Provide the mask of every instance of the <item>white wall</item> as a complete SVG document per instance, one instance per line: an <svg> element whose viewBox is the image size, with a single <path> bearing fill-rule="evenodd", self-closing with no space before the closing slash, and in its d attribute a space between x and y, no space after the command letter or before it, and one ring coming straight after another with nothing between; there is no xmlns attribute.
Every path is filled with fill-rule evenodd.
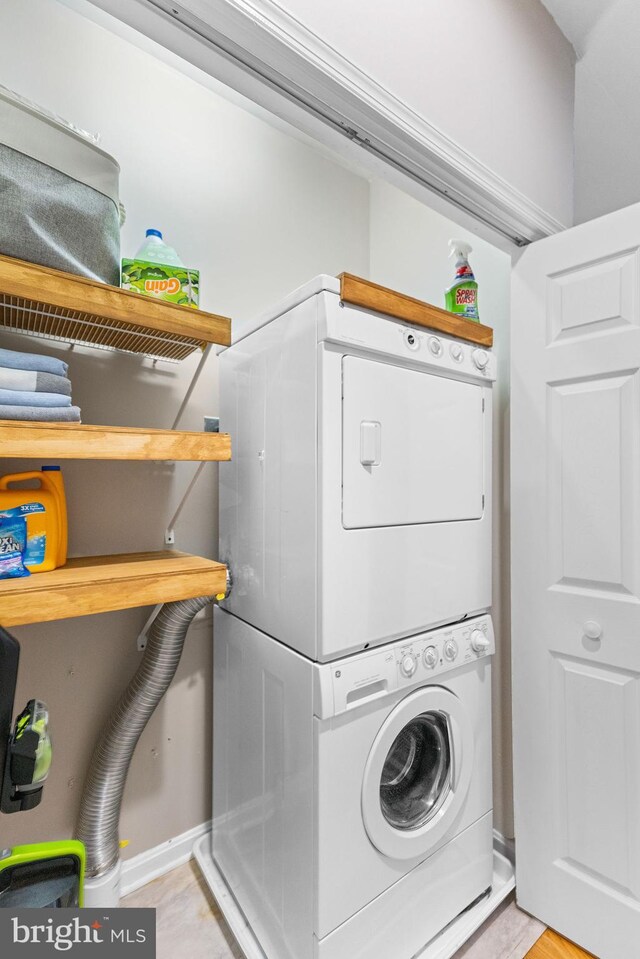
<svg viewBox="0 0 640 959"><path fill-rule="evenodd" d="M253 314L315 274L345 271L368 274L368 183L299 140L291 138L164 63L52 0L5 0L0 7L0 82L88 129L102 132L102 146L117 157L122 167L121 194L129 215L123 233L123 253L133 253L148 226L160 227L188 264L201 267L204 307L237 318ZM55 762L42 806L29 814L0 818L0 846L61 837L72 833L86 767L97 733L138 662L135 639L149 611L141 609L15 629L23 648L18 697L37 695L50 703L55 743ZM141 740L133 764L122 816L122 837L132 840L124 856L130 856L204 821L210 816L211 623L205 619L192 626L177 679ZM195 464L109 463L64 464L69 503L71 555L161 549L165 527L193 475ZM57 345L1 333L2 346L55 352L69 361L75 396L86 422L119 425L170 426L198 361L197 355L177 366L103 352ZM208 464L176 527L176 548L215 557L218 467ZM203 415L217 413L217 360L210 359L184 417L183 428L201 429ZM34 467L33 461L0 460L1 474Z"/></svg>
<svg viewBox="0 0 640 959"><path fill-rule="evenodd" d="M384 0L323 0L281 0L281 6L371 77L560 222L570 225L573 221L573 123L574 55L571 47L539 0L459 0L454 4L425 0L392 4Z"/></svg>
<svg viewBox="0 0 640 959"><path fill-rule="evenodd" d="M451 272L446 240L466 232L391 186L366 180L334 163L331 157L246 111L191 77L52 0L5 0L0 9L0 81L85 127L103 132L102 143L122 164L122 196L128 211L122 249L132 253L146 226L161 226L186 260L203 270L203 306L242 320L317 273L351 271L439 304ZM55 763L42 806L31 814L0 819L0 846L65 836L72 833L84 775L98 730L140 659L134 641L149 611L142 609L16 629L23 648L18 698L39 695L51 704L56 750ZM122 836L132 842L123 855L130 856L204 821L210 814L211 647L209 619L204 618L191 628L179 674L141 741L133 763L123 811ZM161 548L165 527L196 468L194 464L82 463L64 465L69 500L71 552L75 555ZM2 346L51 350L67 359L85 422L156 426L170 425L196 365L197 356L175 366L140 359L0 334ZM498 421L505 419L508 288L508 256L472 237L483 319L496 328L500 367ZM508 708L507 586L495 576L501 651L496 670L496 823L507 835L511 831L508 724L502 713ZM215 557L218 467L208 464L176 527L177 548ZM212 356L188 407L183 426L199 430L204 413L217 413L217 362ZM509 565L503 546L508 531L498 482L493 502L503 550L497 549L493 564ZM33 461L0 461L0 473L33 467ZM177 124L167 120L173 111L181 116Z"/></svg>
<svg viewBox="0 0 640 959"><path fill-rule="evenodd" d="M573 47L579 57L583 53L589 34L599 19L607 14L608 9L618 0L583 0L579 3L575 3L574 0L541 0Z"/></svg>
<svg viewBox="0 0 640 959"><path fill-rule="evenodd" d="M576 222L582 222L640 201L640 179L638 175L638 157L640 153L640 99L637 94L640 72L638 56L638 39L640 35L640 6L636 0L610 0L582 42L582 55L576 65L575 138L576 162Z"/></svg>
<svg viewBox="0 0 640 959"><path fill-rule="evenodd" d="M509 344L511 261L509 256L388 184L374 181L371 186L371 276L375 281L444 307L444 289L453 281L453 267L448 255L448 240L453 237L466 239L474 246L470 259L479 287L480 320L495 329L495 349L498 359L498 379L494 393L493 528L493 611L497 651L494 661L493 682L494 820L497 829L508 838L513 836L511 734L509 564L508 464Z"/></svg>

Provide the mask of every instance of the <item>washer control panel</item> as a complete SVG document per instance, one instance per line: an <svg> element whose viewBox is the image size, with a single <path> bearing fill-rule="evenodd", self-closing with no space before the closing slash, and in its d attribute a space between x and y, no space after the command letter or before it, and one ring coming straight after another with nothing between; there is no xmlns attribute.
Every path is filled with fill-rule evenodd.
<svg viewBox="0 0 640 959"><path fill-rule="evenodd" d="M404 640L396 641L381 648L317 666L316 715L320 718L340 713L386 695L395 690L431 682L442 674L489 657L495 650L492 621L488 614L464 622L423 633Z"/></svg>
<svg viewBox="0 0 640 959"><path fill-rule="evenodd" d="M404 643L398 643L395 657L398 674L398 685L403 685L421 678L444 672L467 663L492 655L495 650L493 628L490 616L483 616L449 627L444 627L436 631L414 637ZM410 662L411 666L410 672L407 667Z"/></svg>

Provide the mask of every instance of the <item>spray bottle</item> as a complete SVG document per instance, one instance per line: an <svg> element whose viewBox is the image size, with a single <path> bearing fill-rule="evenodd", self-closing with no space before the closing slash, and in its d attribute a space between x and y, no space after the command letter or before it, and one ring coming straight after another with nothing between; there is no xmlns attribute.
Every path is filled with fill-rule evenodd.
<svg viewBox="0 0 640 959"><path fill-rule="evenodd" d="M450 255L455 257L455 279L451 286L445 291L445 302L447 310L462 317L479 322L478 303L478 286L468 260L468 256L472 251L471 245L464 241L453 239L449 241Z"/></svg>

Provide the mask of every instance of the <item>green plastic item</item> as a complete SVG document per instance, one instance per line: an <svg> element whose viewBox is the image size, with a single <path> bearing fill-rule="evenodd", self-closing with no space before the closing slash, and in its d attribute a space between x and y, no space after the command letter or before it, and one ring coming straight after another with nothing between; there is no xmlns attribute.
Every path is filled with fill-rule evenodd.
<svg viewBox="0 0 640 959"><path fill-rule="evenodd" d="M445 308L452 313L474 321L479 322L478 301L478 286L467 257L472 251L470 244L460 240L449 240L450 256L455 256L455 279L453 283L445 292Z"/></svg>
<svg viewBox="0 0 640 959"><path fill-rule="evenodd" d="M168 265L137 259L122 259L121 288L157 299L197 309L199 305L199 288L200 276L199 271L182 266Z"/></svg>
<svg viewBox="0 0 640 959"><path fill-rule="evenodd" d="M86 856L84 844L76 840L57 841L17 846L11 849L0 850L0 908L36 908L53 907L70 908L84 905L84 885Z"/></svg>
<svg viewBox="0 0 640 959"><path fill-rule="evenodd" d="M52 746L49 731L48 712L45 704L32 699L17 719L14 734L14 742L19 743L31 729L38 737L35 751L32 783L38 784L46 780L51 766L52 758Z"/></svg>

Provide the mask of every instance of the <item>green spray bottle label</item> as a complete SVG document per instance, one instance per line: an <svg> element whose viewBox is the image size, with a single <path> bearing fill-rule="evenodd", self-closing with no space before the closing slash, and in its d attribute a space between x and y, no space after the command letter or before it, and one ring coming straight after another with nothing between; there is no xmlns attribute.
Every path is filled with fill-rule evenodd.
<svg viewBox="0 0 640 959"><path fill-rule="evenodd" d="M468 243L458 240L449 240L450 255L456 258L454 283L445 291L445 304L447 310L457 315L479 322L478 301L478 286L467 257L473 249Z"/></svg>

